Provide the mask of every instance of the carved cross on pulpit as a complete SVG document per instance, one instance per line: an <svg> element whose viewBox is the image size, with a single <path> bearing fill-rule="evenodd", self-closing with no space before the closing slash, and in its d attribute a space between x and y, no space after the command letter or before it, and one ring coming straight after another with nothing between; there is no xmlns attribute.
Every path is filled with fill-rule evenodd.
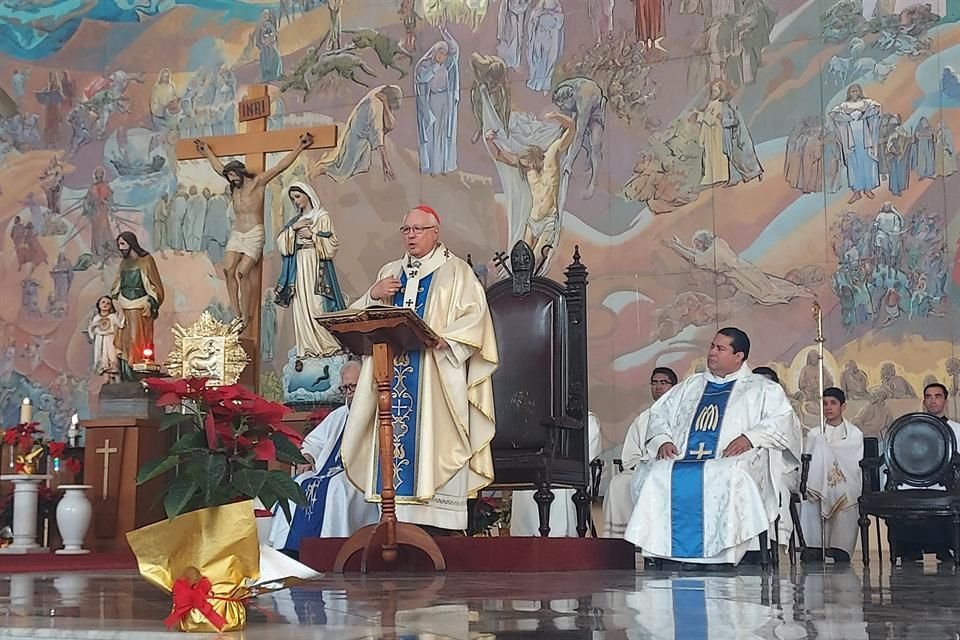
<svg viewBox="0 0 960 640"><path fill-rule="evenodd" d="M243 156L246 170L254 175L265 173L267 154L308 149L327 149L336 147L338 138L336 125L315 126L308 129L288 129L267 132L267 119L270 115L270 102L268 86L262 85L251 88L246 98L239 103L239 122L246 122L245 134L206 137L199 141L192 139L181 139L176 142L176 154L178 161L193 160L206 158L217 168L220 157ZM241 276L246 279L241 288L228 282L228 290L240 291L230 296L239 298L234 311L246 318L241 343L252 360L241 376L240 383L256 390L259 379L259 361L260 307L262 299L262 261L239 251L233 252L241 255L238 269L250 269ZM304 147L300 141L310 137L312 141ZM242 291L248 292L249 300L243 300ZM244 262L244 256L255 263ZM233 247L228 245L227 250L232 251ZM234 210L239 210L235 201ZM261 199L261 219L263 204ZM270 232L264 227L264 233Z"/></svg>
<svg viewBox="0 0 960 640"><path fill-rule="evenodd" d="M118 448L110 446L110 441L108 437L104 442L104 446L95 450L95 453L103 455L103 465L102 494L102 500L106 501L109 496L109 479L110 455L114 454L119 452Z"/></svg>

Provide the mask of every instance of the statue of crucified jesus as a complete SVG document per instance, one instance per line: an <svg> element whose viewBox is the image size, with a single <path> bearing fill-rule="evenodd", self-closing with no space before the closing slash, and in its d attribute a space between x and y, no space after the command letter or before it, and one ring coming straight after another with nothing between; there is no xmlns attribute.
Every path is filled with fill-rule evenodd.
<svg viewBox="0 0 960 640"><path fill-rule="evenodd" d="M260 260L265 241L264 218L264 197L266 185L292 165L301 153L313 144L313 136L308 132L300 136L298 146L272 167L258 174L249 171L241 161L233 160L224 165L205 141L198 139L194 141L198 152L204 155L214 170L229 182L235 217L235 221L224 253L224 268L229 299L235 314L242 319L245 327L250 324L259 296L254 283L248 276L253 268Z"/></svg>

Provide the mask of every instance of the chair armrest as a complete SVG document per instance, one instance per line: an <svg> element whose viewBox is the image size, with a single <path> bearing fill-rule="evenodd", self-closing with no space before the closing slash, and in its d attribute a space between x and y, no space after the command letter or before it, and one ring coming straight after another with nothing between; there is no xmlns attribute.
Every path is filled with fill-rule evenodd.
<svg viewBox="0 0 960 640"><path fill-rule="evenodd" d="M883 463L882 457L864 457L859 464L863 472L862 479L862 494L877 492L883 489L883 484L880 480L880 475L879 470ZM875 480L875 483L870 481Z"/></svg>
<svg viewBox="0 0 960 640"><path fill-rule="evenodd" d="M799 490L800 495L805 497L810 465L812 458L811 454L801 454L801 472Z"/></svg>
<svg viewBox="0 0 960 640"><path fill-rule="evenodd" d="M543 427L575 430L583 430L586 420L582 422L565 415L564 416L558 417L553 416L549 418L542 419L540 423Z"/></svg>

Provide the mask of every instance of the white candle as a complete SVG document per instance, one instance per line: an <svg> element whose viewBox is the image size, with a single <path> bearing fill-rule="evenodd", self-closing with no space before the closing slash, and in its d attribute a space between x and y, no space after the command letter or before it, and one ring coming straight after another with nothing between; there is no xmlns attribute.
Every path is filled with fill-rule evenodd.
<svg viewBox="0 0 960 640"><path fill-rule="evenodd" d="M79 434L79 418L77 414L74 414L71 419L71 424L67 431L67 435L69 442L69 447L76 447L76 439Z"/></svg>
<svg viewBox="0 0 960 640"><path fill-rule="evenodd" d="M30 399L27 397L25 397L22 402L20 413L20 423L24 424L32 422L32 407Z"/></svg>

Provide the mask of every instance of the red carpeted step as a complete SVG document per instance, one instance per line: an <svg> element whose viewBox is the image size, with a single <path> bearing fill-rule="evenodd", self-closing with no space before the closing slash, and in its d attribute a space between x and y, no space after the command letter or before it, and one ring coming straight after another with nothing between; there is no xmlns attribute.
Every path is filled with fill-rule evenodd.
<svg viewBox="0 0 960 640"><path fill-rule="evenodd" d="M21 573L47 573L71 571L88 571L92 572L109 571L137 571L137 565L136 560L131 551L127 550L119 552L95 552L84 555L57 555L53 553L13 555L0 555L0 574Z"/></svg>

